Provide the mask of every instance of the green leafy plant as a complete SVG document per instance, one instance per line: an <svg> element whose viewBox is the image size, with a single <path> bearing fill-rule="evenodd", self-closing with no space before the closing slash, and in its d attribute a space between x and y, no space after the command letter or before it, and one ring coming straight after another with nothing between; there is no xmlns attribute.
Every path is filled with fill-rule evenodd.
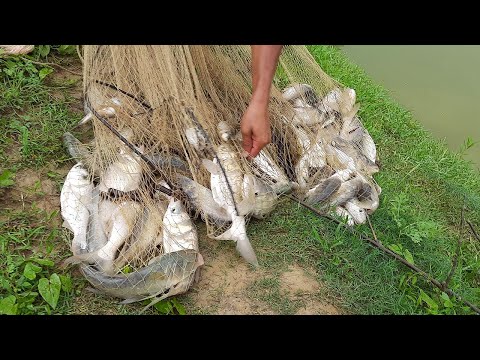
<svg viewBox="0 0 480 360"><path fill-rule="evenodd" d="M154 306L155 308L158 312L159 313L163 315L185 315L186 313L184 306L175 298L171 298L169 299L165 299L161 301L156 303Z"/></svg>
<svg viewBox="0 0 480 360"><path fill-rule="evenodd" d="M12 185L15 183L13 179L15 175L12 171L8 170L4 170L1 174L0 172L0 188L7 187Z"/></svg>

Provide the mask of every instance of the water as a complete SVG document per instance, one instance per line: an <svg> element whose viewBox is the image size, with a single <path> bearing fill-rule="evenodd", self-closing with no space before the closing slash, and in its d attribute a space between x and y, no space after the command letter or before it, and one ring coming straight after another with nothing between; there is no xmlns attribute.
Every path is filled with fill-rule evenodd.
<svg viewBox="0 0 480 360"><path fill-rule="evenodd" d="M459 151L465 140L469 137L474 141L479 143L467 151L465 158L472 161L480 169L480 45L469 46L459 45L424 45L420 46L392 45L345 45L340 48L347 54L350 59L364 69L371 78L388 89L393 97L406 108L412 111L415 117L437 138L444 139L452 150Z"/></svg>

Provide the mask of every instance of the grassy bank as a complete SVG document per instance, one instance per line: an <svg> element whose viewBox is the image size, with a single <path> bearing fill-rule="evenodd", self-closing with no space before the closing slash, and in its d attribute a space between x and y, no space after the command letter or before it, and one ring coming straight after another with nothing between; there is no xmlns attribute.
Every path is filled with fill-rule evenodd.
<svg viewBox="0 0 480 360"><path fill-rule="evenodd" d="M139 312L141 304L119 306L114 299L89 293L85 290L86 282L75 270L60 270L59 263L70 254L67 243L70 234L61 228L58 197L66 173L73 163L62 148L61 135L82 118L81 77L56 67L31 62L57 62L71 71L80 72L81 65L72 48L58 48L39 48L25 59L0 59L0 196L0 247L0 312L35 313L91 313L124 314ZM357 91L362 120L376 142L382 167L375 177L382 189L381 204L371 219L380 240L441 280L445 279L451 268L451 259L458 239L461 208L465 206L464 216L478 228L480 221L480 174L457 154L450 152L444 144L432 138L412 115L393 100L384 89L374 83L336 47L308 46L311 53L329 75ZM344 313L363 314L461 314L470 312L410 272L403 266L329 221L318 217L287 200L265 221L251 221L248 231L262 267L241 295L259 307L259 313L295 314L307 302L303 298L286 296L281 280L292 265L308 269L322 286L316 287L312 296L318 301L326 299ZM449 286L474 304L480 304L480 243L464 228L458 267ZM177 298L188 313L215 313L215 307L202 305L198 298L199 288L193 288L190 292ZM222 254L235 253L230 243L210 241L201 237L200 246L207 259L215 259ZM182 306L175 302L165 302L150 313L166 313L174 306L182 312ZM234 257L227 260L233 265L225 271L238 272L241 261ZM371 236L368 225L358 229ZM254 272L247 268L240 268L246 272Z"/></svg>

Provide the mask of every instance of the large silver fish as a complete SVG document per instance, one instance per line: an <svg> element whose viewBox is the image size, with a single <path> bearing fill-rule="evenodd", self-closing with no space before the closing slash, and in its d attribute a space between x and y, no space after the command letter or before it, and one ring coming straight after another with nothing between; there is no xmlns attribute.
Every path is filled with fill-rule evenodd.
<svg viewBox="0 0 480 360"><path fill-rule="evenodd" d="M116 256L117 251L130 235L132 231L141 206L137 203L132 201L124 201L118 205L111 217L110 222L110 226L106 229L109 236L107 244L95 252L72 256L64 261L64 265L73 264L84 262L97 265L105 274L112 275L115 273L114 261Z"/></svg>
<svg viewBox="0 0 480 360"><path fill-rule="evenodd" d="M125 192L133 191L138 189L142 175L142 167L139 156L132 153L124 147L121 146L117 161L113 163L102 173L99 188L103 192L107 192L109 188Z"/></svg>
<svg viewBox="0 0 480 360"><path fill-rule="evenodd" d="M90 179L90 175L81 163L77 163L70 170L63 185L60 196L61 208L61 214L64 220L63 226L72 231L74 235L72 242L71 249L74 255L79 254L87 249L87 228L90 214L89 210L92 200L92 193L94 186Z"/></svg>
<svg viewBox="0 0 480 360"><path fill-rule="evenodd" d="M247 199L243 202L243 173L237 153L230 149L227 144L222 144L217 147L217 156L213 161L206 159L202 159L203 164L211 174L211 188L213 198L219 206L225 208L230 215L238 211L237 215L245 215L250 211L251 204ZM218 162L219 160L224 172Z"/></svg>
<svg viewBox="0 0 480 360"><path fill-rule="evenodd" d="M325 122L325 114L320 112L317 108L313 107L296 107L292 110L294 110L294 115L292 121L293 125L304 125L311 126Z"/></svg>
<svg viewBox="0 0 480 360"><path fill-rule="evenodd" d="M169 253L177 251L190 249L198 251L198 237L196 228L187 212L185 210L180 200L176 200L172 197L170 200L168 207L163 218L163 245L164 253Z"/></svg>
<svg viewBox="0 0 480 360"><path fill-rule="evenodd" d="M207 216L217 222L227 222L231 221L231 215L229 215L226 209L220 206L213 198L211 190L207 188L187 177L177 174L177 179L178 185L185 193L196 210Z"/></svg>
<svg viewBox="0 0 480 360"><path fill-rule="evenodd" d="M177 252L167 253L155 258L149 265L133 273L110 276L103 273L97 270L91 266L82 264L80 268L82 273L91 284L97 289L115 297L125 299L124 303L129 303L146 299L162 294L169 296L187 291L190 285L193 281L194 275L198 267L203 265L203 259L201 255L193 250L182 250Z"/></svg>

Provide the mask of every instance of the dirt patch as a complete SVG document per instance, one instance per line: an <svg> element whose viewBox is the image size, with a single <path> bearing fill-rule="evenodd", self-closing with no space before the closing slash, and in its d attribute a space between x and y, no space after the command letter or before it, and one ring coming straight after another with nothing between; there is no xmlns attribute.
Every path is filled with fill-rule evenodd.
<svg viewBox="0 0 480 360"><path fill-rule="evenodd" d="M300 309L295 313L298 315L321 315L340 314L341 312L332 305L326 302L318 300L318 293L322 286L315 278L313 269L308 269L306 270L295 264L290 266L287 271L282 274L280 278L280 287L282 295L287 297L292 301L297 301L301 303Z"/></svg>
<svg viewBox="0 0 480 360"><path fill-rule="evenodd" d="M254 301L248 298L247 289L253 282L264 274L264 270L259 269L255 270L249 267L246 263L239 261L238 256L236 256L234 247L232 247L233 252L223 252L214 257L210 257L208 253L205 257L205 265L202 270L200 281L192 287L194 305L209 313L226 315L241 314L274 314L274 312L263 303Z"/></svg>

